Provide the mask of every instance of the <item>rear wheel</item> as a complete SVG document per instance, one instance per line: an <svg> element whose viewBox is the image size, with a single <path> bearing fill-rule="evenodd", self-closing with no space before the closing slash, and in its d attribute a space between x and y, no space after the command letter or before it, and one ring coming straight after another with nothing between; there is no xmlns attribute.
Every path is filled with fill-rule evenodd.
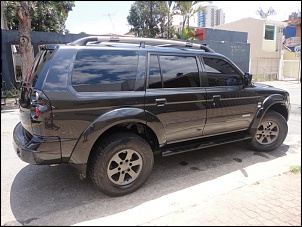
<svg viewBox="0 0 302 227"><path fill-rule="evenodd" d="M270 111L265 114L259 125L255 135L253 139L252 139L246 142L250 147L251 148L260 151L271 151L279 147L284 141L287 135L288 131L288 127L287 123L285 119L282 115L278 113L273 111Z"/></svg>
<svg viewBox="0 0 302 227"><path fill-rule="evenodd" d="M153 153L149 144L139 136L133 133L125 132L112 134L103 139L94 149L93 154L89 162L89 170L90 176L95 185L104 193L111 196L122 196L134 192L142 186L148 178L152 170L154 161Z"/></svg>

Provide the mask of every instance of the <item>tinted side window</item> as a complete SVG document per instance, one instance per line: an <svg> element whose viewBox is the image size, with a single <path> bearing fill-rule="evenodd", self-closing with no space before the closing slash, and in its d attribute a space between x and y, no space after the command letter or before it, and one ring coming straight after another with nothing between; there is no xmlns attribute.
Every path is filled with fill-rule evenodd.
<svg viewBox="0 0 302 227"><path fill-rule="evenodd" d="M160 65L162 73L163 79L163 83L165 88L190 87L199 87L200 85L199 75L198 70L196 59L195 57L179 56L159 56L160 58Z"/></svg>
<svg viewBox="0 0 302 227"><path fill-rule="evenodd" d="M158 57L157 55L151 55L150 58L149 75L149 88L162 88L162 82L160 70L159 66Z"/></svg>
<svg viewBox="0 0 302 227"><path fill-rule="evenodd" d="M200 87L200 81L196 58L195 57L187 56L154 55L152 54L150 59L149 78L149 88L160 88L162 87L167 88L190 87Z"/></svg>
<svg viewBox="0 0 302 227"><path fill-rule="evenodd" d="M222 59L206 57L203 57L204 64L205 66L205 70L207 73L208 80L209 86L231 86L242 85L242 78L241 76L231 64Z"/></svg>
<svg viewBox="0 0 302 227"><path fill-rule="evenodd" d="M138 51L116 50L80 50L77 54L75 62L74 67L72 78L72 85L77 91L88 92L92 91L96 92L109 91L133 91L135 87L135 82L137 73L138 55Z"/></svg>

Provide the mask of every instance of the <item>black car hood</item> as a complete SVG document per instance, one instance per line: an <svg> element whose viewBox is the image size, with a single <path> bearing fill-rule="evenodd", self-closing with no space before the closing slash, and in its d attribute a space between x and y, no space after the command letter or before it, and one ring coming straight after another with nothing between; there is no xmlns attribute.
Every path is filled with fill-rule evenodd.
<svg viewBox="0 0 302 227"><path fill-rule="evenodd" d="M260 83L253 83L253 86L260 87L264 87L262 88L266 87L275 88L274 86L266 84Z"/></svg>

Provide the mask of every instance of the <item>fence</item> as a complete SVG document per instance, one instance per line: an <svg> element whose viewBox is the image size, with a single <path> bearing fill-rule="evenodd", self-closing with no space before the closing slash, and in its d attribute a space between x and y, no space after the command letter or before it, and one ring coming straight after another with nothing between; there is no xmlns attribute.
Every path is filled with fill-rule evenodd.
<svg viewBox="0 0 302 227"><path fill-rule="evenodd" d="M265 81L276 80L280 79L279 74L279 70L283 70L281 72L281 80L300 80L301 74L300 76L301 66L301 61L297 60L284 60L280 63L282 64L279 68L280 62L280 58L251 58L250 63L250 71L253 75L253 80L258 81Z"/></svg>
<svg viewBox="0 0 302 227"><path fill-rule="evenodd" d="M258 81L278 80L279 68L279 64L280 60L277 58L251 58L250 63L250 71L253 75L253 80Z"/></svg>
<svg viewBox="0 0 302 227"><path fill-rule="evenodd" d="M300 80L301 62L298 60L283 60L283 79L289 79L296 80Z"/></svg>

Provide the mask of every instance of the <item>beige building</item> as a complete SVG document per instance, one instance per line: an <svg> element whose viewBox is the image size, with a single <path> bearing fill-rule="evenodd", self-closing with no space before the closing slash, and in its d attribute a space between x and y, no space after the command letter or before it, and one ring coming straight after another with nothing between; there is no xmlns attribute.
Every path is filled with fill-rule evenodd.
<svg viewBox="0 0 302 227"><path fill-rule="evenodd" d="M213 27L216 29L220 29L225 30L247 32L248 34L248 43L250 43L250 71L253 75L253 80L283 80L283 71L284 65L283 58L284 54L283 45L283 28L287 26L287 23L285 22L274 21L262 19L248 18L244 18L237 21ZM294 75L299 74L296 71Z"/></svg>

